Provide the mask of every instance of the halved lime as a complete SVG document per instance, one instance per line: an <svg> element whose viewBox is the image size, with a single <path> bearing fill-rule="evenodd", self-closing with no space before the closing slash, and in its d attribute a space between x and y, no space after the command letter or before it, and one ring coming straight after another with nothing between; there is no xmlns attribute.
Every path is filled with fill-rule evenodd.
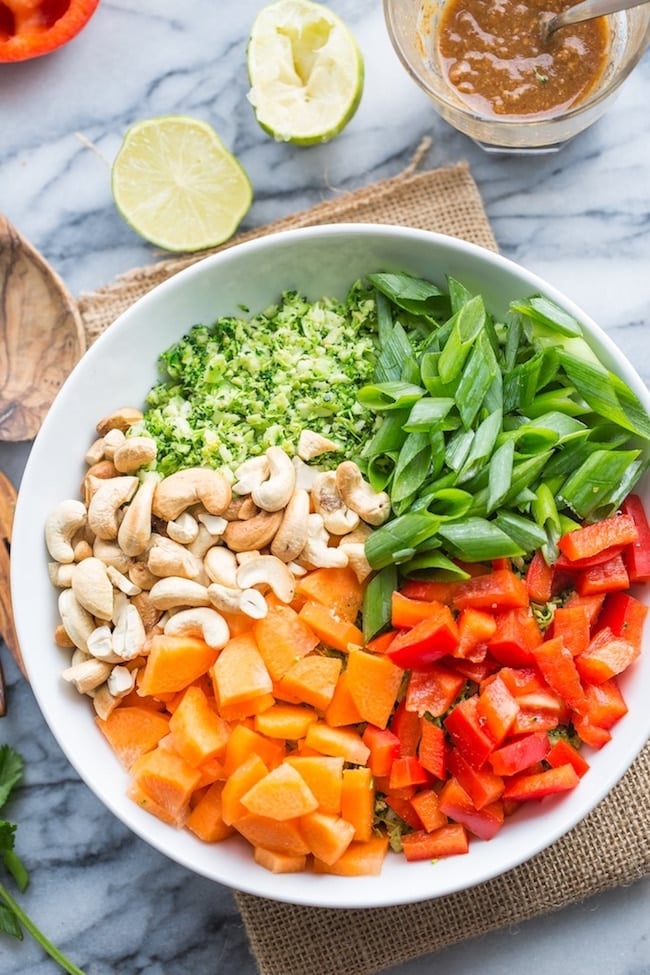
<svg viewBox="0 0 650 975"><path fill-rule="evenodd" d="M310 0L277 0L261 9L254 21L248 44L248 69L251 86L248 96L260 125L277 140L307 145L328 141L342 131L357 110L363 92L364 64L357 42L343 21L324 5Z"/></svg>
<svg viewBox="0 0 650 975"><path fill-rule="evenodd" d="M111 180L113 199L120 213L133 229L149 242L169 251L192 252L218 245L231 237L251 205L253 195L250 181L244 169L207 122L181 115L157 117L138 122L128 129L112 165Z"/></svg>

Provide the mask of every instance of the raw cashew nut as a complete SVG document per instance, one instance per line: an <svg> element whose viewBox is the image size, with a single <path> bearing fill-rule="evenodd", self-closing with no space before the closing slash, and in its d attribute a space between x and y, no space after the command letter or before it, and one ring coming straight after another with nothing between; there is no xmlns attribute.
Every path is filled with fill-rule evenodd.
<svg viewBox="0 0 650 975"><path fill-rule="evenodd" d="M66 632L76 647L87 653L87 640L95 628L95 619L78 601L71 588L60 591L58 602L59 615Z"/></svg>
<svg viewBox="0 0 650 975"><path fill-rule="evenodd" d="M110 620L113 614L114 606L114 591L112 583L108 575L107 566L99 559L93 556L85 559L76 565L72 574L71 588L79 604L95 617L104 620Z"/></svg>
<svg viewBox="0 0 650 975"><path fill-rule="evenodd" d="M280 601L287 604L293 600L295 593L295 581L289 569L280 559L272 555L261 555L247 560L239 567L237 574L237 584L242 589L248 589L262 586L270 588Z"/></svg>
<svg viewBox="0 0 650 975"><path fill-rule="evenodd" d="M195 541L199 533L199 524L197 520L189 511L184 511L175 521L168 521L166 528L169 538L181 545L188 545ZM209 516L215 518L219 516Z"/></svg>
<svg viewBox="0 0 650 975"><path fill-rule="evenodd" d="M149 597L153 606L157 609L162 610L174 609L184 607L209 606L211 601L208 596L208 587L194 581L180 577L169 577L158 580L149 591Z"/></svg>
<svg viewBox="0 0 650 975"><path fill-rule="evenodd" d="M88 509L88 524L96 536L105 540L112 540L118 537L118 512L123 505L130 501L137 489L139 482L135 476L124 475L102 481L91 500Z"/></svg>
<svg viewBox="0 0 650 975"><path fill-rule="evenodd" d="M353 461L344 461L336 468L336 477L337 485L344 502L350 509L358 514L363 521L374 526L379 526L387 520L390 514L390 496L385 492L376 492L364 478L358 466Z"/></svg>
<svg viewBox="0 0 650 975"><path fill-rule="evenodd" d="M111 430L117 429L125 433L133 424L144 418L141 411L135 408L129 407L123 407L98 422L96 426L97 431L102 438Z"/></svg>
<svg viewBox="0 0 650 975"><path fill-rule="evenodd" d="M93 544L93 555L99 559L107 565L113 567L121 573L128 573L133 563L133 559L126 554L115 540L107 540L96 538Z"/></svg>
<svg viewBox="0 0 650 975"><path fill-rule="evenodd" d="M344 550L338 547L329 546L329 535L325 528L322 516L317 513L311 513L309 516L307 541L297 561L311 568L344 567L348 565L348 558Z"/></svg>
<svg viewBox="0 0 650 975"><path fill-rule="evenodd" d="M271 542L271 554L287 563L293 561L301 552L307 540L308 530L308 521L310 510L310 498L308 492L301 488L297 488L284 511L281 523Z"/></svg>
<svg viewBox="0 0 650 975"><path fill-rule="evenodd" d="M339 446L331 440L314 431L308 430L303 430L300 435L297 447L297 453L300 458L307 461L328 452L335 452L340 450Z"/></svg>
<svg viewBox="0 0 650 975"><path fill-rule="evenodd" d="M65 681L73 684L79 693L86 694L94 690L106 681L114 665L103 661L90 657L85 660L73 664L62 672L62 676Z"/></svg>
<svg viewBox="0 0 650 975"><path fill-rule="evenodd" d="M103 440L104 450L104 455L108 460L113 461L115 452L125 443L126 439L125 433L121 429L114 428L106 433Z"/></svg>
<svg viewBox="0 0 650 975"><path fill-rule="evenodd" d="M261 510L257 515L244 521L240 520L229 522L223 536L224 543L233 551L242 552L261 549L270 544L281 524L283 516L283 511L272 511Z"/></svg>
<svg viewBox="0 0 650 975"><path fill-rule="evenodd" d="M237 587L228 587L213 582L207 590L210 601L214 607L224 613L235 614L241 613L255 619L263 618L267 614L268 608L264 595L258 590L252 588L243 590Z"/></svg>
<svg viewBox="0 0 650 975"><path fill-rule="evenodd" d="M75 567L74 563L66 563L52 562L48 564L48 571L50 580L55 587L60 588L69 588L72 583L72 575Z"/></svg>
<svg viewBox="0 0 650 975"><path fill-rule="evenodd" d="M202 638L209 646L220 649L226 644L230 636L230 632L227 622L216 610L209 607L197 607L179 611L171 616L166 623L164 629L165 634L176 636L188 635Z"/></svg>
<svg viewBox="0 0 650 975"><path fill-rule="evenodd" d="M251 493L254 488L258 488L270 475L270 466L269 461L266 455L254 457L248 459L238 466L234 473L235 479L233 486L233 491L239 495L247 495Z"/></svg>
<svg viewBox="0 0 650 975"><path fill-rule="evenodd" d="M113 668L106 682L108 691L112 697L120 699L132 691L135 685L136 671L131 671L125 666L118 665Z"/></svg>
<svg viewBox="0 0 650 975"><path fill-rule="evenodd" d="M95 658L108 663L115 663L119 662L121 658L115 653L113 646L112 629L107 625L103 625L96 628L89 637L87 642L88 652Z"/></svg>
<svg viewBox="0 0 650 975"><path fill-rule="evenodd" d="M146 634L144 626L139 614L134 604L127 600L117 614L112 636L113 651L123 660L132 660L142 652L146 641Z"/></svg>
<svg viewBox="0 0 650 975"><path fill-rule="evenodd" d="M207 584L207 575L204 569L203 561L192 553L188 548L164 536L154 535L147 556L147 567L156 577L163 577L176 576Z"/></svg>
<svg viewBox="0 0 650 975"><path fill-rule="evenodd" d="M153 497L157 486L160 480L160 475L155 472L146 472L131 502L125 510L119 526L117 537L119 546L124 553L132 557L140 555L144 552L150 540Z"/></svg>
<svg viewBox="0 0 650 975"><path fill-rule="evenodd" d="M103 459L88 468L81 485L81 497L86 506L90 503L93 495L99 486L100 481L115 477L119 473L111 460Z"/></svg>
<svg viewBox="0 0 650 975"><path fill-rule="evenodd" d="M45 526L45 537L47 549L52 559L60 563L72 563L74 559L74 551L72 540L78 531L87 525L87 509L81 501L71 499L59 503L47 518Z"/></svg>
<svg viewBox="0 0 650 975"><path fill-rule="evenodd" d="M200 501L209 513L220 515L226 510L231 498L231 487L223 473L210 468L197 467L181 470L166 477L158 485L154 496L153 513L166 521L174 520L191 505Z"/></svg>
<svg viewBox="0 0 650 975"><path fill-rule="evenodd" d="M219 546L215 545L206 553L204 561L204 568L211 581L232 588L237 587L237 573L238 565L236 556L232 551L224 546Z"/></svg>
<svg viewBox="0 0 650 975"><path fill-rule="evenodd" d="M153 438L144 436L134 436L126 439L113 453L113 463L119 472L128 474L133 473L153 462L157 455L157 443Z"/></svg>
<svg viewBox="0 0 650 975"><path fill-rule="evenodd" d="M274 512L283 509L288 503L294 491L296 478L296 472L291 459L282 448L272 446L267 449L265 454L269 468L269 477L262 483L251 491L251 496L256 505L263 510Z"/></svg>
<svg viewBox="0 0 650 975"><path fill-rule="evenodd" d="M346 506L337 486L337 475L335 471L325 471L319 473L315 478L311 493L314 510L322 516L325 527L330 534L339 535L344 535L356 528L360 520L359 515L354 511Z"/></svg>

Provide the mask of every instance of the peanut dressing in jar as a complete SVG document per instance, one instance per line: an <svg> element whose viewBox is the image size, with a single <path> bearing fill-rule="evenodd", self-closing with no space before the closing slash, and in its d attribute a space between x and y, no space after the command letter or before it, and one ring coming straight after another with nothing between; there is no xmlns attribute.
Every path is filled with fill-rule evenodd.
<svg viewBox="0 0 650 975"><path fill-rule="evenodd" d="M441 66L449 84L465 102L483 115L544 117L563 112L584 100L598 83L607 63L610 40L608 20L603 17L559 29L544 42L542 38L541 17L543 13L557 13L572 5L564 0L448 0L440 16L437 43Z"/></svg>

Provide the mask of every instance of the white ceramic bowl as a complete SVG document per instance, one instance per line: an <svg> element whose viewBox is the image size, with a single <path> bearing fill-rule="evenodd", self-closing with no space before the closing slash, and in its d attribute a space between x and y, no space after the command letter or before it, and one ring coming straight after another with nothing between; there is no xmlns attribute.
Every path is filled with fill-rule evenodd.
<svg viewBox="0 0 650 975"><path fill-rule="evenodd" d="M542 280L508 260L455 238L401 228L357 225L338 225L288 232L237 245L184 270L137 302L91 347L63 387L47 417L33 447L20 489L14 527L12 589L18 634L33 690L47 723L75 770L107 807L141 838L190 870L234 888L278 900L329 907L368 907L418 901L465 889L509 870L553 843L581 820L614 786L642 748L650 732L647 689L650 685L650 647L621 682L630 711L614 729L613 741L590 757L591 769L572 793L522 808L491 842L472 841L469 854L436 863L407 863L401 856L389 854L381 876L353 879L310 874L275 875L255 865L248 846L235 840L209 846L155 819L126 797L128 778L94 724L91 705L60 679L68 658L53 644L53 632L58 619L56 597L48 576L43 528L47 515L60 500L77 496L84 468L83 458L99 418L124 405L141 405L156 376L157 355L198 321L210 323L223 314L235 314L243 302L255 313L277 299L282 289L296 288L312 299L328 294L343 296L352 282L364 273L382 269L405 270L444 283L449 273L483 295L494 313L504 314L511 299L542 291L577 317L598 354L629 384L649 410L650 395L634 370L604 333L573 303ZM650 505L650 486L643 482L639 490Z"/></svg>

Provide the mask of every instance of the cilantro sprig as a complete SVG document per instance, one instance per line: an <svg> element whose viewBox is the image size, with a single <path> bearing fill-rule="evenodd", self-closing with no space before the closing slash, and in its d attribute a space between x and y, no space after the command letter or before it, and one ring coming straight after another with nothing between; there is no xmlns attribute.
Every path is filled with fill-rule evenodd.
<svg viewBox="0 0 650 975"><path fill-rule="evenodd" d="M23 940L23 929L27 931L51 958L69 975L84 975L83 971L79 968L51 943L22 909L14 897L0 880L0 934L4 933L19 940ZM25 891L29 882L29 873L15 849L16 824L0 818L0 862L21 893ZM6 804L14 788L22 780L24 764L22 757L14 749L7 745L0 745L0 810Z"/></svg>

